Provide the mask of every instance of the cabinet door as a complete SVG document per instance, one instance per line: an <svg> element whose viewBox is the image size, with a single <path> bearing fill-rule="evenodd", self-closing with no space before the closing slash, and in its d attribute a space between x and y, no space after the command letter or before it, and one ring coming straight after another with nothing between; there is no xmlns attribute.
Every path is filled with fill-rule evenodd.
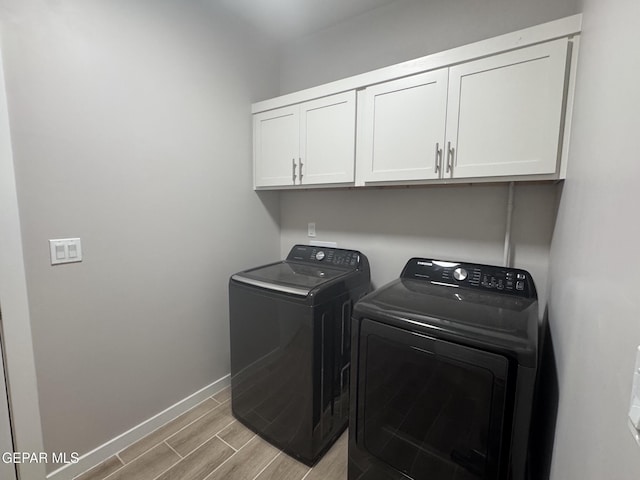
<svg viewBox="0 0 640 480"><path fill-rule="evenodd" d="M298 184L299 128L299 106L295 105L261 113L254 115L254 187L283 186Z"/></svg>
<svg viewBox="0 0 640 480"><path fill-rule="evenodd" d="M450 153L453 166L452 176L456 178L535 174L551 174L556 172L560 141L567 54L567 38L522 49L451 67L449 75L449 97L447 115L447 140L452 149Z"/></svg>
<svg viewBox="0 0 640 480"><path fill-rule="evenodd" d="M354 182L356 113L355 99L356 95L354 91L330 96L302 104L300 110L301 119L300 128L301 156L302 167L300 171L302 184L320 184Z"/></svg>
<svg viewBox="0 0 640 480"><path fill-rule="evenodd" d="M380 84L366 89L363 134L363 162L365 170L364 177L365 181L392 181L434 179L440 176L440 157L437 150L442 148L444 143L447 88L447 69L443 69Z"/></svg>

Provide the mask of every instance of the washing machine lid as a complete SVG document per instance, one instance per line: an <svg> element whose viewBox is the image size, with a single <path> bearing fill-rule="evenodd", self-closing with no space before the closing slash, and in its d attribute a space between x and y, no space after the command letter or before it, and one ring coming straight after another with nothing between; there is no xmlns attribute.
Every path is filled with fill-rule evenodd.
<svg viewBox="0 0 640 480"><path fill-rule="evenodd" d="M377 319L391 324L453 341L462 341L471 346L494 349L516 355L522 365L535 366L537 361L538 310L535 288L529 274L524 271L483 265L442 262L438 265L427 259L411 259L403 271L401 277L368 295L355 305L354 317ZM506 272L518 279L517 274L526 275L524 281L531 282L522 289L505 293L504 289L497 290L498 280L506 281ZM459 267L465 272L454 273ZM492 277L495 285L491 287Z"/></svg>
<svg viewBox="0 0 640 480"><path fill-rule="evenodd" d="M232 280L270 290L302 297L308 296L312 290L321 285L349 273L349 271L329 267L282 261L242 272L231 276Z"/></svg>
<svg viewBox="0 0 640 480"><path fill-rule="evenodd" d="M232 275L231 280L269 290L301 297L307 297L319 288L330 282L342 277L359 272L359 278L368 284L370 276L368 260L360 251L298 244L293 246L285 260L258 267Z"/></svg>

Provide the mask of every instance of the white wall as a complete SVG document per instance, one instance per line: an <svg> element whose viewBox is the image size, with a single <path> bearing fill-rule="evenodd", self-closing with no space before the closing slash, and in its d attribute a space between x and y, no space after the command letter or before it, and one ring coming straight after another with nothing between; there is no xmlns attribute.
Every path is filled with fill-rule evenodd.
<svg viewBox="0 0 640 480"><path fill-rule="evenodd" d="M419 57L571 15L579 12L579 0L398 0L390 4L379 7L351 20L311 35L286 44L283 49L281 77L281 94L288 93L407 60Z"/></svg>
<svg viewBox="0 0 640 480"><path fill-rule="evenodd" d="M277 74L270 44L244 26L201 2L137 0L24 0L1 4L2 42L35 355L45 449L52 451L85 453L229 373L227 281L231 272L279 257L278 196L251 192L251 137L250 102L276 94ZM84 262L52 267L49 263L48 238L82 237Z"/></svg>
<svg viewBox="0 0 640 480"><path fill-rule="evenodd" d="M636 347L640 342L640 256L638 252L640 229L638 218L640 166L638 159L638 113L640 109L640 58L638 54L640 5L636 0L584 0L583 30L576 97L571 161L560 204L551 253L551 275L550 324L556 349L559 391L559 410L552 469L552 479L600 480L606 478L632 480L640 478L640 448L633 440L626 424Z"/></svg>
<svg viewBox="0 0 640 480"><path fill-rule="evenodd" d="M415 256L493 264L502 264L508 193L508 185L467 185L442 187L299 191L282 193L281 206L281 249L283 255L296 243L308 243L307 222L316 222L316 240L337 242L339 247L357 249L366 254L370 261L374 286L378 287L398 277L402 268L408 259ZM512 230L514 264L532 272L542 304L546 296L546 287L548 251L555 219L556 185L516 185L514 199L515 205Z"/></svg>

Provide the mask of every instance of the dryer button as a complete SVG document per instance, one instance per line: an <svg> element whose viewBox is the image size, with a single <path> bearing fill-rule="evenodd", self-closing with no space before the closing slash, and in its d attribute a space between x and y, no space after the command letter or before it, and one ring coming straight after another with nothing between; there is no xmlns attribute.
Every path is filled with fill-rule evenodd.
<svg viewBox="0 0 640 480"><path fill-rule="evenodd" d="M459 267L454 270L453 275L455 279L459 281L463 281L467 278L468 274L468 272L464 269Z"/></svg>

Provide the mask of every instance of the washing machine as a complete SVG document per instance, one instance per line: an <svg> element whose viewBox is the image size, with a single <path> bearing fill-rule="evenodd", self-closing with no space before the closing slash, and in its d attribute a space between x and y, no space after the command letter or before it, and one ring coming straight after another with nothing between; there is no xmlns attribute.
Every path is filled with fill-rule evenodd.
<svg viewBox="0 0 640 480"><path fill-rule="evenodd" d="M364 297L354 308L352 327L352 357L351 412L349 428L349 480L523 480L527 478L527 458L530 423L538 357L538 306L535 285L529 272L513 268L419 258L408 261L399 278Z"/></svg>
<svg viewBox="0 0 640 480"><path fill-rule="evenodd" d="M350 322L353 305L370 290L370 272L368 258L358 251L295 244L285 260L237 273L230 278L229 287L232 413L239 421L275 446L307 465L313 465L346 428L348 422L350 367Z"/></svg>

